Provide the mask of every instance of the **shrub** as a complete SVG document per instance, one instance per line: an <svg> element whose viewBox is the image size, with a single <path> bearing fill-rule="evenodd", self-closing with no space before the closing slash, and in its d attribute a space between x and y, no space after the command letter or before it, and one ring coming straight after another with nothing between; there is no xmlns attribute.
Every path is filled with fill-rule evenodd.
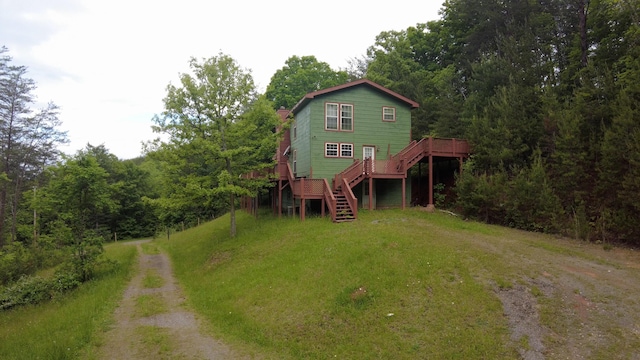
<svg viewBox="0 0 640 360"><path fill-rule="evenodd" d="M22 243L14 242L7 245L0 251L0 284L6 284L15 281L25 274L30 274L35 271L37 262L34 256L34 253L27 248Z"/></svg>
<svg viewBox="0 0 640 360"><path fill-rule="evenodd" d="M51 282L38 276L23 276L13 285L4 289L0 295L0 310L8 309L20 305L35 304L47 299L51 299L51 293L52 289Z"/></svg>
<svg viewBox="0 0 640 360"><path fill-rule="evenodd" d="M23 276L14 284L4 289L0 292L0 310L3 310L22 305L35 304L48 300L58 295L75 288L81 284L80 277L77 273L65 269L56 272L52 279L47 279L37 276Z"/></svg>

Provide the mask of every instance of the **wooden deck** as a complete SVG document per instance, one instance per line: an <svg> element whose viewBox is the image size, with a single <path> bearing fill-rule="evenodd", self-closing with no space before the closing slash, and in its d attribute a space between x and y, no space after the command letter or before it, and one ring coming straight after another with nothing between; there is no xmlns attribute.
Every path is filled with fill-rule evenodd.
<svg viewBox="0 0 640 360"><path fill-rule="evenodd" d="M270 176L277 184L272 206L278 214L282 214L282 191L289 185L294 199L300 200L300 217L303 221L305 217L305 200L322 200L322 217L327 208L334 222L349 221L356 219L358 215L358 200L354 195L351 189L365 179L402 179L402 207L406 208L406 185L407 171L414 165L427 157L429 165L429 206L433 206L433 157L459 159L461 166L463 160L469 156L470 152L469 144L466 140L437 138L428 137L418 141L413 141L398 153L384 160L357 159L348 167L333 178L330 183L325 179L318 179L296 178L289 163L287 153L291 144L287 136L280 145L278 152L274 158L276 166L267 173L253 173L244 176L257 177ZM369 208L371 209L373 192L370 188L369 195ZM252 203L248 202L242 207L253 209ZM370 180L368 186L373 186Z"/></svg>
<svg viewBox="0 0 640 360"><path fill-rule="evenodd" d="M402 150L387 159L371 161L371 159L361 160L357 159L347 168L333 178L331 184L325 179L295 178L285 153L289 150L290 143L287 138L282 143L276 156L277 164L272 172L277 182L278 200L274 206L280 215L282 211L282 190L289 186L295 199L301 200L300 213L301 219L304 219L304 202L308 199L322 199L322 216L326 205L334 221L347 221L357 218L357 199L350 190L365 179L402 179L403 196L402 207L405 208L405 194L407 173L410 168L423 159L427 158L429 163L429 205L433 206L433 157L455 158L460 160L460 164L470 153L470 146L466 140L459 139L429 138L413 141ZM345 203L349 203L348 209L345 209ZM337 206L342 206L339 213ZM370 198L369 207L373 203Z"/></svg>

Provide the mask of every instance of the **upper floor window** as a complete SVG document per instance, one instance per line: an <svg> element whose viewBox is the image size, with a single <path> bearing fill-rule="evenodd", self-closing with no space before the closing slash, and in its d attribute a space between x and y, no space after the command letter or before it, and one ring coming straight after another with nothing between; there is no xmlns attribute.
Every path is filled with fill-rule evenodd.
<svg viewBox="0 0 640 360"><path fill-rule="evenodd" d="M383 121L396 121L396 109L392 107L384 107L382 108L383 112L382 117L383 115Z"/></svg>
<svg viewBox="0 0 640 360"><path fill-rule="evenodd" d="M353 105L347 104L330 103L326 103L325 108L325 130L349 131L353 131Z"/></svg>
<svg viewBox="0 0 640 360"><path fill-rule="evenodd" d="M297 139L297 126L295 122L294 122L292 127L293 139Z"/></svg>

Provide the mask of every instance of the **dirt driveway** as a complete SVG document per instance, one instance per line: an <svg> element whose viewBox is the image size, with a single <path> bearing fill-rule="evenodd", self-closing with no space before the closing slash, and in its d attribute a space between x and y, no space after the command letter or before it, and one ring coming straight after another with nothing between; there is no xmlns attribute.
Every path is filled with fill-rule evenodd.
<svg viewBox="0 0 640 360"><path fill-rule="evenodd" d="M610 248L606 251L603 245L562 238L550 239L544 235L539 235L540 239L531 239L531 232L521 238L490 237L474 235L464 239L471 246L478 247L501 258L511 269L510 273L516 275L504 284L494 284L496 294L502 302L504 313L508 320L512 340L516 343L522 358L527 360L546 359L640 359L640 251L627 248Z"/></svg>
<svg viewBox="0 0 640 360"><path fill-rule="evenodd" d="M105 335L102 344L97 352L99 359L233 359L237 358L228 347L216 340L202 333L200 324L195 314L184 307L185 298L173 275L170 260L165 253L147 254L142 250L143 241L130 243L137 247L139 255L139 268L125 292L122 300L115 313L115 323Z"/></svg>

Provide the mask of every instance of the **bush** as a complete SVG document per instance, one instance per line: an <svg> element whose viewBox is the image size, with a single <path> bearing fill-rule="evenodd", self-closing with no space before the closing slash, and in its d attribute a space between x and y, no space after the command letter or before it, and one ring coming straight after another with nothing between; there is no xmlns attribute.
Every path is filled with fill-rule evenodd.
<svg viewBox="0 0 640 360"><path fill-rule="evenodd" d="M23 275L33 273L36 269L37 262L33 252L22 244L23 243L15 242L5 246L0 252L0 284L6 284L17 280Z"/></svg>
<svg viewBox="0 0 640 360"><path fill-rule="evenodd" d="M56 296L77 287L81 284L80 277L78 274L65 270L56 272L52 279L47 279L37 276L23 276L14 284L4 289L0 292L0 310L3 310L22 305L35 304L51 299Z"/></svg>
<svg viewBox="0 0 640 360"><path fill-rule="evenodd" d="M23 276L13 285L4 289L0 295L0 310L8 309L19 305L36 304L44 300L50 299L52 290L51 282L38 276Z"/></svg>
<svg viewBox="0 0 640 360"><path fill-rule="evenodd" d="M511 174L507 170L502 169L490 175L485 173L477 175L473 173L473 161L468 161L462 174L458 179L456 189L458 198L457 205L461 208L464 215L482 220L486 222L532 231L555 232L559 230L559 219L563 213L559 198L554 193L551 187L541 159L537 156L533 161L531 166L517 171L513 170Z"/></svg>

